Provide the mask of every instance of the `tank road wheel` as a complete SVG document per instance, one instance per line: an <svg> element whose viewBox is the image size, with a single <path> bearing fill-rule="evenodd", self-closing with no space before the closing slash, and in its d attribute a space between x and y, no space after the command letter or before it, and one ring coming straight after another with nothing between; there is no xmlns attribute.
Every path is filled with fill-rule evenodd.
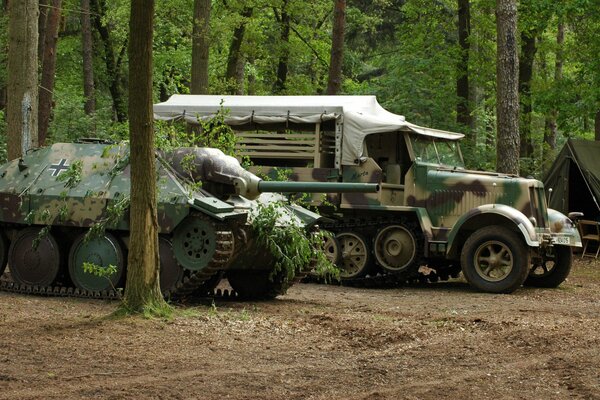
<svg viewBox="0 0 600 400"><path fill-rule="evenodd" d="M541 264L536 264L530 269L529 274L524 283L525 286L552 288L558 287L567 277L570 272L572 263L572 251L571 247L565 246L555 246L551 248L551 253L545 256Z"/></svg>
<svg viewBox="0 0 600 400"><path fill-rule="evenodd" d="M374 252L377 260L382 267L387 270L393 272L399 272L410 266L416 260L416 240L410 231L404 227L399 225L392 225L384 228L379 231L375 239L374 248Z"/></svg>
<svg viewBox="0 0 600 400"><path fill-rule="evenodd" d="M251 270L229 270L227 273L227 278L231 286L241 298L248 300L265 300L274 299L276 296L285 294L291 285L287 280L285 274L280 272L271 277L271 271Z"/></svg>
<svg viewBox="0 0 600 400"><path fill-rule="evenodd" d="M12 278L18 283L30 285L49 286L56 280L59 272L61 261L61 256L58 243L50 232L43 233L42 228L36 227L31 227L22 230L17 234L10 247L8 254L8 261Z"/></svg>
<svg viewBox="0 0 600 400"><path fill-rule="evenodd" d="M192 271L199 271L208 266L215 256L217 238L217 234L214 226L208 221L204 219L196 217L189 217L180 224L176 229L173 236L173 250L176 259L183 267Z"/></svg>
<svg viewBox="0 0 600 400"><path fill-rule="evenodd" d="M359 234L351 232L341 232L336 237L340 245L341 253L341 260L338 265L340 269L340 277L343 279L348 279L360 277L367 274L370 268L371 258L369 247L365 238Z"/></svg>
<svg viewBox="0 0 600 400"><path fill-rule="evenodd" d="M339 241L338 241L334 235L330 233L324 236L323 247L323 251L326 257L331 263L335 264L339 264L341 260L341 255L342 255Z"/></svg>
<svg viewBox="0 0 600 400"><path fill-rule="evenodd" d="M161 291L165 294L174 291L179 283L183 280L184 274L184 270L175 257L174 254L171 241L164 237L159 237L160 270L160 283Z"/></svg>
<svg viewBox="0 0 600 400"><path fill-rule="evenodd" d="M86 241L86 234L84 233L75 239L71 247L70 251L68 264L70 276L74 285L80 289L90 291L97 291L110 290L117 287L120 282L123 275L125 262L124 254L121 246L116 237L109 233L105 233L102 237L92 238ZM91 263L103 268L106 268L112 265L116 267L116 271L110 276L99 276L84 270L84 263Z"/></svg>
<svg viewBox="0 0 600 400"><path fill-rule="evenodd" d="M503 226L488 226L478 230L468 238L462 250L461 259L462 270L468 282L479 290L494 293L509 293L521 286L528 274L530 263L530 255L524 242L513 232Z"/></svg>
<svg viewBox="0 0 600 400"><path fill-rule="evenodd" d="M4 272L7 265L8 255L8 250L9 248L7 240L3 232L1 230L0 233L0 276L2 276Z"/></svg>

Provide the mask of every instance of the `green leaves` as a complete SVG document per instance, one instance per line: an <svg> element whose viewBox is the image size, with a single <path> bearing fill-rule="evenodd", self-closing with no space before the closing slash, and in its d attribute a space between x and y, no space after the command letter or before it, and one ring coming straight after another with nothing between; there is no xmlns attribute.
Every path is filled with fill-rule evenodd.
<svg viewBox="0 0 600 400"><path fill-rule="evenodd" d="M318 276L333 278L339 278L339 270L326 257L322 249L325 233L320 232L308 233L285 208L282 202L273 202L266 205L259 203L258 209L253 214L251 224L253 230L257 237L258 244L265 247L269 251L276 261L275 268L271 273L272 277L283 271L288 281L292 281L298 272L308 272L312 269Z"/></svg>
<svg viewBox="0 0 600 400"><path fill-rule="evenodd" d="M117 267L114 265L102 266L89 262L83 262L83 272L91 274L95 276L109 278L117 272Z"/></svg>
<svg viewBox="0 0 600 400"><path fill-rule="evenodd" d="M75 187L81 181L82 175L81 177L83 163L82 160L77 160L72 162L68 169L57 176L56 181L66 182L64 184L65 188L70 189Z"/></svg>

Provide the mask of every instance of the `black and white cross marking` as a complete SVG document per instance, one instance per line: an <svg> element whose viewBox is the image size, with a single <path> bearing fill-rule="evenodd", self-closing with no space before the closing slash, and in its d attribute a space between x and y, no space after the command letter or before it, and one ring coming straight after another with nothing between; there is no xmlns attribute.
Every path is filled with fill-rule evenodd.
<svg viewBox="0 0 600 400"><path fill-rule="evenodd" d="M69 164L67 163L67 159L61 159L58 164L54 164L50 165L49 170L53 170L51 174L54 177L58 176L61 172L68 169L69 168Z"/></svg>

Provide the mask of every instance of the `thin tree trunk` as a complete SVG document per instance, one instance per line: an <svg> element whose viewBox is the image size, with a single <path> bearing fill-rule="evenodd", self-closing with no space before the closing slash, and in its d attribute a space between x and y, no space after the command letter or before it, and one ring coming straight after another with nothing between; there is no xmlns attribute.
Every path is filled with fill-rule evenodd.
<svg viewBox="0 0 600 400"><path fill-rule="evenodd" d="M517 9L516 0L496 0L497 46L497 113L497 131L496 168L498 172L514 174L519 174L519 151L520 147L519 126L519 96L518 92L519 62L517 43Z"/></svg>
<svg viewBox="0 0 600 400"><path fill-rule="evenodd" d="M457 123L461 124L467 127L471 126L472 121L470 104L469 70L468 72L470 47L469 41L470 29L470 0L458 0L458 36L461 53L458 66L457 77L457 95L458 99L457 106ZM474 144L474 138L469 135L468 140Z"/></svg>
<svg viewBox="0 0 600 400"><path fill-rule="evenodd" d="M164 305L164 300L160 291L159 280L158 226L157 218L155 153L154 144L152 103L152 49L154 0L132 0L131 7L129 57L129 92L136 95L129 96L131 185L130 232L130 240L125 298L126 305L132 312L142 312L146 309L152 310L158 305Z"/></svg>
<svg viewBox="0 0 600 400"><path fill-rule="evenodd" d="M58 38L58 32L61 15L61 0L51 0L51 7L46 20L46 27L44 35L44 52L42 60L42 70L39 97L38 124L38 138L40 146L44 145L46 140L52 109L54 84L55 80L56 64L56 50Z"/></svg>
<svg viewBox="0 0 600 400"><path fill-rule="evenodd" d="M548 157L545 153L543 158L549 167L553 159L553 154L556 149L557 127L557 122L558 112L557 107L553 105L552 109L546 119L544 135L544 150L550 152ZM563 21L559 21L558 26L556 40L557 47L556 54L556 58L554 76L554 86L559 87L561 83L563 73L564 51L563 49L564 41L565 26Z"/></svg>
<svg viewBox="0 0 600 400"><path fill-rule="evenodd" d="M332 44L329 68L328 86L327 84L326 94L331 95L335 95L341 90L342 78L342 70L344 50L345 22L346 0L334 0L334 18L332 36Z"/></svg>
<svg viewBox="0 0 600 400"><path fill-rule="evenodd" d="M600 141L600 110L598 110L595 115L595 139L596 141Z"/></svg>
<svg viewBox="0 0 600 400"><path fill-rule="evenodd" d="M6 99L7 91L6 82L0 82L0 110L4 110L6 106L7 97ZM8 5L7 0L2 0L2 10L5 15L8 15ZM0 49L4 54L8 54L8 43L4 43L6 44ZM3 61L2 68L7 68Z"/></svg>
<svg viewBox="0 0 600 400"><path fill-rule="evenodd" d="M241 87L243 82L239 80L239 73L240 65L242 62L241 46L243 42L247 21L252 16L253 8L245 8L242 14L243 19L239 26L234 29L233 35L229 50L227 66L225 77L228 83L234 83L229 91L230 93L239 93Z"/></svg>
<svg viewBox="0 0 600 400"><path fill-rule="evenodd" d="M245 69L246 59L244 55L240 55L236 65L236 76L235 81L238 83L235 90L234 94L239 95L244 95L244 91Z"/></svg>
<svg viewBox="0 0 600 400"><path fill-rule="evenodd" d="M275 14L281 27L280 44L280 52L276 76L276 80L274 84L273 91L276 94L281 93L285 91L288 72L289 54L289 42L291 18L286 9L288 1L284 0L281 11L281 16L278 16L277 10L275 10Z"/></svg>
<svg viewBox="0 0 600 400"><path fill-rule="evenodd" d="M105 51L105 61L107 69L107 73L109 80L109 91L112 97L115 119L119 122L123 122L127 119L126 106L124 99L122 80L121 64L127 48L127 44L125 42L117 57L114 47L113 41L108 28L103 24L102 17L106 12L106 5L103 0L92 0L94 9L94 22L97 30L103 43Z"/></svg>
<svg viewBox="0 0 600 400"><path fill-rule="evenodd" d="M5 85L3 84L4 85L0 86L0 110L4 110L6 106L7 96L7 89Z"/></svg>
<svg viewBox="0 0 600 400"><path fill-rule="evenodd" d="M210 47L209 42L210 17L211 11L211 0L195 0L194 11L192 50L191 92L193 94L207 94L209 86L209 51Z"/></svg>
<svg viewBox="0 0 600 400"><path fill-rule="evenodd" d="M38 102L38 21L39 5L37 0L21 0L9 2L9 41L8 64L8 85L7 120L8 141L7 145L8 159L12 160L21 157L27 150L38 146L37 134Z"/></svg>
<svg viewBox="0 0 600 400"><path fill-rule="evenodd" d="M39 0L39 8L40 10L38 18L38 57L42 57L44 53L45 39L45 35L47 19L50 9L50 0ZM42 60L40 60L40 65L42 64Z"/></svg>
<svg viewBox="0 0 600 400"><path fill-rule="evenodd" d="M81 0L81 13L82 45L83 67L83 85L85 101L84 110L87 115L95 114L96 108L94 76L93 61L93 41L91 24L90 5L90 0Z"/></svg>
<svg viewBox="0 0 600 400"><path fill-rule="evenodd" d="M520 132L521 136L520 143L520 157L531 157L533 153L533 142L531 134L531 128L533 107L531 93L531 83L533 75L533 67L535 55L537 51L536 42L536 35L533 31L528 33L523 32L521 36L521 54L519 68L519 96L521 107L521 121Z"/></svg>

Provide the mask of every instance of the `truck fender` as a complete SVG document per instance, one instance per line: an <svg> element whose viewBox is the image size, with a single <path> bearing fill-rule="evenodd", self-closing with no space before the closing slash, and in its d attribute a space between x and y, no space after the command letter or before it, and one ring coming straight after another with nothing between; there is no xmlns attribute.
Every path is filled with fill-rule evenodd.
<svg viewBox="0 0 600 400"><path fill-rule="evenodd" d="M564 236L574 239L569 241L574 244L575 247L582 247L582 243L579 231L578 231L577 227L570 218L558 211L553 209L547 208L548 213L550 230L550 232L559 236Z"/></svg>
<svg viewBox="0 0 600 400"><path fill-rule="evenodd" d="M549 208L547 208L550 225L550 229L552 233L578 233L577 229L574 224L567 216L556 210Z"/></svg>
<svg viewBox="0 0 600 400"><path fill-rule="evenodd" d="M458 234L466 223L484 215L497 215L505 218L516 226L521 233L523 238L528 246L535 247L540 246L533 223L520 211L512 207L501 204L485 204L472 209L459 218L453 227L448 237L447 255L451 253L456 245L456 239Z"/></svg>

